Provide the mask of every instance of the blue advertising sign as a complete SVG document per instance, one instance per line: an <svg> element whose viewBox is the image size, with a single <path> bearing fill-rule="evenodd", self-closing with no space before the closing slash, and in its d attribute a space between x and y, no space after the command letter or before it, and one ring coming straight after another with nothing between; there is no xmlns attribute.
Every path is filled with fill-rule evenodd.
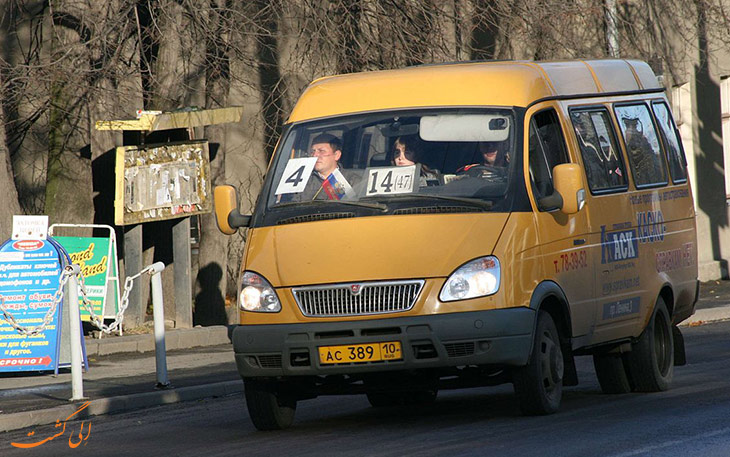
<svg viewBox="0 0 730 457"><path fill-rule="evenodd" d="M14 318L19 325L28 328L36 327L42 324L47 313L52 306L54 294L58 291L61 270L65 264L62 247L48 238L47 240L7 240L0 248L0 294L4 299L4 307ZM0 371L37 371L57 369L61 326L59 318L62 312L60 303L49 324L43 332L31 336L18 333L0 312Z"/></svg>

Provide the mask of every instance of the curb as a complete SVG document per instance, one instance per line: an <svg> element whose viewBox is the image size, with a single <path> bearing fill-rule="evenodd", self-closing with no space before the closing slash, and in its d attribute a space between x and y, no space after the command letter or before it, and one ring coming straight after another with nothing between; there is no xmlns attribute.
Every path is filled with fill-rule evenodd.
<svg viewBox="0 0 730 457"><path fill-rule="evenodd" d="M189 329L173 329L165 331L165 344L166 350L186 349L195 347L212 346L230 343L228 326L221 325L205 327L197 327ZM155 340L153 334L143 334L141 335L127 335L119 337L99 338L85 338L87 356L100 356L121 353L138 353L151 352L155 350Z"/></svg>
<svg viewBox="0 0 730 457"><path fill-rule="evenodd" d="M681 327L696 326L730 319L730 305L726 306L722 306L713 308L705 308L696 310L692 316L678 325Z"/></svg>
<svg viewBox="0 0 730 457"><path fill-rule="evenodd" d="M240 380L215 383L127 395L91 400L88 407L75 416L74 420L85 419L94 416L127 411L207 398L226 396L243 392L243 384ZM76 403L46 409L4 414L0 414L0 432L4 432L39 425L53 424L66 418L75 412L83 402L74 402Z"/></svg>

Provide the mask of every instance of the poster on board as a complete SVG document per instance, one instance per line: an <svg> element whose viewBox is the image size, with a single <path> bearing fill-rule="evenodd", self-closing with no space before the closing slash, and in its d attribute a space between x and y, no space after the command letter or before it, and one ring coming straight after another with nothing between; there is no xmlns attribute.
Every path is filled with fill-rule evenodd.
<svg viewBox="0 0 730 457"><path fill-rule="evenodd" d="M111 239L104 237L87 237L55 236L54 239L62 245L68 253L72 263L79 265L84 278L88 298L92 306L95 315L104 318L114 318L118 312L119 300L116 289L109 284L111 278L117 278L116 259L110 244ZM91 321L90 314L80 301L80 309L81 319L85 321Z"/></svg>

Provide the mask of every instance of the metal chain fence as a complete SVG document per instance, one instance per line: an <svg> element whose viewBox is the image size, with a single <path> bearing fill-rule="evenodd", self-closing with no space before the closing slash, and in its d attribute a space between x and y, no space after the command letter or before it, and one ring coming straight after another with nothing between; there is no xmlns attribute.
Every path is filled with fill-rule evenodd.
<svg viewBox="0 0 730 457"><path fill-rule="evenodd" d="M103 319L98 317L94 312L91 304L87 296L84 276L79 270L78 274L83 307L88 311L92 323L102 332L108 334L120 328L123 322L124 315L129 303L129 294L133 288L135 280L146 273L151 274L155 271L152 264L131 277L127 277L125 281L124 290L119 309L115 317L115 321L108 325L104 324ZM5 297L0 294L0 311L5 319L18 333L30 336L35 335L44 331L52 320L59 303L63 300L64 293L63 290L70 277L74 275L72 267L67 265L62 271L59 282L59 287L53 297L52 304L44 317L42 324L34 327L25 327L19 324L17 320L5 306Z"/></svg>
<svg viewBox="0 0 730 457"><path fill-rule="evenodd" d="M103 333L108 334L120 328L123 322L124 315L129 303L129 294L133 288L134 281L145 273L150 274L154 273L153 265L149 265L138 273L125 279L124 290L121 300L120 306L113 322L107 326L93 311L93 307L87 297L85 282L83 273L79 272L79 281L82 300L82 304L89 314L92 322Z"/></svg>

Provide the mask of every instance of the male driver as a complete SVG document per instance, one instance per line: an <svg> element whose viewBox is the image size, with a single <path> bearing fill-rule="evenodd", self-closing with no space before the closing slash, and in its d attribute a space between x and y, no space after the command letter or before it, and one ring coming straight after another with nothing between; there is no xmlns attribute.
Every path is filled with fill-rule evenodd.
<svg viewBox="0 0 730 457"><path fill-rule="evenodd" d="M342 153L342 144L339 138L330 134L324 133L314 137L310 151L310 155L317 158L312 175L301 194L294 198L295 201L326 200L338 200L352 192L350 184L340 171L339 163Z"/></svg>
<svg viewBox="0 0 730 457"><path fill-rule="evenodd" d="M341 142L338 138L330 134L324 133L314 137L310 151L310 155L317 158L314 169L320 177L320 183L334 171L339 165L338 163L341 157Z"/></svg>
<svg viewBox="0 0 730 457"><path fill-rule="evenodd" d="M509 154L505 152L506 142L496 142L492 141L488 142L479 142L478 149L483 162L466 165L457 170L457 174L466 174L470 176L493 180L503 178L506 174L506 168L509 162Z"/></svg>
<svg viewBox="0 0 730 457"><path fill-rule="evenodd" d="M503 142L481 142L478 147L483 159L483 165L495 167L505 167L510 160L503 150L504 146Z"/></svg>

